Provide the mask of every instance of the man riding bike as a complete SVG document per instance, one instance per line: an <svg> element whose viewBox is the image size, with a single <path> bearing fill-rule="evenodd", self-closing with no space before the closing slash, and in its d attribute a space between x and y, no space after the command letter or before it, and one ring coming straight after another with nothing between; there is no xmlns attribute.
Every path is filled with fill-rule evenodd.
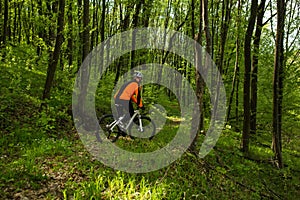
<svg viewBox="0 0 300 200"><path fill-rule="evenodd" d="M123 122L128 122L131 116L133 116L134 112L133 103L135 103L139 108L144 109L141 96L140 93L140 81L141 83L143 77L142 73L137 71L134 74L133 80L130 81L124 84L117 92L114 96L115 102L116 106L117 104L117 109L118 117L125 115Z"/></svg>

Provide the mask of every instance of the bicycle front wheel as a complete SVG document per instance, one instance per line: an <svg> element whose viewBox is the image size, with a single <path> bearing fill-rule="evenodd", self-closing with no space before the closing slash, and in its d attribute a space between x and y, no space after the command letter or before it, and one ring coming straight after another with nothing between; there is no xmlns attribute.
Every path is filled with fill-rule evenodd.
<svg viewBox="0 0 300 200"><path fill-rule="evenodd" d="M103 115L99 120L99 124L104 133L106 138L112 140L112 141L116 141L120 134L120 130L118 126L114 124L115 120L113 116L114 115L109 114L107 115ZM100 139L99 134L97 137L98 141Z"/></svg>
<svg viewBox="0 0 300 200"><path fill-rule="evenodd" d="M156 132L156 127L154 122L149 117L145 116L141 116L140 119L137 117L129 128L129 135L132 136L140 138L148 138L151 140L154 136Z"/></svg>

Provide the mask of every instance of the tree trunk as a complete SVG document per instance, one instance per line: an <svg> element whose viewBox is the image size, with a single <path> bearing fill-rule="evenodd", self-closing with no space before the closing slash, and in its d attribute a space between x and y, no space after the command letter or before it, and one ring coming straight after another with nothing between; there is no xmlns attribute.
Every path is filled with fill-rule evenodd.
<svg viewBox="0 0 300 200"><path fill-rule="evenodd" d="M238 98L238 84L237 84L239 77L239 62L240 56L239 58L240 50L240 26L241 8L241 4L240 0L238 0L238 12L236 18L236 53L235 62L234 75L232 83L232 86L230 94L228 107L227 111L226 122L227 124L229 121L229 120L232 104L233 99L234 95L235 88L237 88L237 91L236 98ZM236 122L236 127L238 127L238 122ZM237 104L236 107L238 107L238 102ZM238 101L238 99L236 99L237 103ZM236 115L238 114L237 112Z"/></svg>
<svg viewBox="0 0 300 200"><path fill-rule="evenodd" d="M223 74L223 64L225 48L227 38L228 28L229 30L229 25L231 18L231 10L232 0L226 0L228 1L223 1L222 12L222 19L221 30L221 39L218 56L217 63L218 68L220 73L220 76ZM214 102L214 109L213 118L214 120L216 115L217 109L217 107L219 99L220 81L217 82L217 87L216 94ZM217 80L221 79L221 77L219 77L218 76Z"/></svg>
<svg viewBox="0 0 300 200"><path fill-rule="evenodd" d="M82 39L83 43L82 61L84 61L84 60L88 54L90 49L89 46L90 46L90 42L89 41L90 35L89 30L90 32L89 23L89 0L84 0L84 5L83 22L83 35Z"/></svg>
<svg viewBox="0 0 300 200"><path fill-rule="evenodd" d="M250 129L250 133L255 134L256 132L256 128L257 108L257 95L258 65L258 60L260 41L262 29L265 5L266 0L261 0L261 2L258 8L258 14L257 18L255 35L253 45L254 45L253 52L252 62L251 83L251 110Z"/></svg>
<svg viewBox="0 0 300 200"><path fill-rule="evenodd" d="M193 153L196 154L197 152L197 148L196 150L198 137L202 130L204 131L204 108L203 103L204 89L204 81L200 73L199 72L201 67L203 67L203 61L202 63L203 57L202 50L197 48L196 44L195 46L195 62L196 72L195 76L196 84L196 91L197 101L194 106L198 106L199 108L200 113L194 112L193 113L192 126L192 130L199 130L196 135L190 146L189 150ZM199 32L195 35L195 12L194 14L195 6L195 0L192 0L192 18L191 22L192 30L192 35L198 44L202 45L202 34L204 17L203 12L203 4L204 2L199 4L200 7L199 12L200 10L199 17L199 24L198 28ZM195 111L197 110L196 108Z"/></svg>
<svg viewBox="0 0 300 200"><path fill-rule="evenodd" d="M120 6L120 17L121 25L120 23L121 29L121 31L126 31L128 28L130 24L130 17L132 10L134 6L135 5L131 2L129 2L127 6L126 4L126 9L125 16L123 19L122 12L123 14L121 3ZM122 71L126 71L121 69L124 67L125 67L129 66L130 69L130 66L128 62L128 60L131 58L125 55L121 57L120 58L118 61L116 70L116 74L114 82L115 85L117 83L122 72ZM122 46L119 48L123 48Z"/></svg>
<svg viewBox="0 0 300 200"><path fill-rule="evenodd" d="M285 12L286 6L284 0L277 0L277 21L276 44L275 53L274 66L273 89L273 131L272 144L273 150L275 154L275 159L277 162L279 168L283 167L282 155L281 151L282 151L281 131L282 115L282 103L283 81L284 47L283 49L284 30Z"/></svg>
<svg viewBox="0 0 300 200"><path fill-rule="evenodd" d="M85 58L82 58L83 53L82 52L82 45L83 41L82 40L83 36L82 29L82 0L77 0L77 7L78 13L77 11L78 24L77 22L78 30L78 34L77 38L78 37L76 46L78 47L77 52L78 50L77 55L77 64L78 68L77 72L79 69L80 64L81 66L82 60Z"/></svg>
<svg viewBox="0 0 300 200"><path fill-rule="evenodd" d="M90 43L89 48L90 46L90 51L92 51L95 43L96 28L97 18L97 14L98 6L96 0L92 0L92 9L93 7L92 11L93 11L91 15L92 15L91 22L92 20L91 30L91 34Z"/></svg>
<svg viewBox="0 0 300 200"><path fill-rule="evenodd" d="M219 49L217 61L216 63L218 67L221 74L223 74L223 64L225 48L227 37L231 16L231 8L232 0L226 0L228 1L223 1L222 12L221 32L220 44Z"/></svg>
<svg viewBox="0 0 300 200"><path fill-rule="evenodd" d="M8 0L4 0L4 19L3 26L2 45L5 45L6 44L6 40L8 33L8 13L9 15L8 10L9 2Z"/></svg>
<svg viewBox="0 0 300 200"><path fill-rule="evenodd" d="M203 0L201 1L202 5L202 13L203 25L203 30L205 34L206 44L206 49L205 47L206 53L204 63L204 67L207 71L207 66L212 66L211 60L207 54L211 56L212 56L213 51L213 47L211 34L209 26L208 9L208 0ZM206 102L203 102L203 110L202 110L204 113L205 103ZM215 95L211 90L211 96ZM212 72L213 74L213 68L212 70L208 70ZM213 78L211 78L211 82L213 82ZM204 81L202 81L203 83L203 87L204 87ZM204 88L203 88L203 92L204 92ZM214 85L213 83L212 85ZM204 115L203 116L204 118Z"/></svg>
<svg viewBox="0 0 300 200"><path fill-rule="evenodd" d="M204 28L205 35L206 41L206 51L210 56L212 53L212 40L210 31L209 27L208 10L208 0L202 0L202 9L203 11L202 12L204 25L203 29Z"/></svg>
<svg viewBox="0 0 300 200"><path fill-rule="evenodd" d="M16 34L17 26L17 22L18 24L17 19L17 7L18 9L17 4L16 2L13 2L14 6L13 4L14 10L14 18L13 29L12 38L13 36L13 40L15 43L17 32Z"/></svg>
<svg viewBox="0 0 300 200"><path fill-rule="evenodd" d="M101 32L100 34L101 42L103 42L105 38L105 20L106 4L106 0L102 0L102 9L101 20L100 24L101 22Z"/></svg>
<svg viewBox="0 0 300 200"><path fill-rule="evenodd" d="M83 44L82 56L82 63L87 57L90 49L89 46L90 43L89 38L90 37L89 30L89 0L84 0L84 4L83 23L83 29L84 29L82 37ZM84 114L81 116L85 116L85 103L87 92L87 88L89 80L89 67L83 66L82 70L81 68L80 81L80 92L78 100L79 104L78 106L79 112L79 113ZM86 65L89 65L87 62Z"/></svg>
<svg viewBox="0 0 300 200"><path fill-rule="evenodd" d="M149 22L152 8L153 1L145 1L145 3L143 7L143 25L144 27L148 27L149 26Z"/></svg>
<svg viewBox="0 0 300 200"><path fill-rule="evenodd" d="M245 67L244 78L244 92L243 96L244 102L244 117L243 126L242 145L242 150L247 154L249 151L250 126L250 89L251 85L250 83L251 61L251 40L254 28L257 10L258 2L258 0L252 0L251 7L251 11L247 29L245 37L244 48L244 63Z"/></svg>
<svg viewBox="0 0 300 200"><path fill-rule="evenodd" d="M71 1L69 2L68 13L68 25L72 28L70 28L68 33L67 48L68 46L67 50L67 54L68 64L70 66L72 66L73 62L73 13L72 15L73 9L73 2Z"/></svg>
<svg viewBox="0 0 300 200"><path fill-rule="evenodd" d="M144 2L144 0L139 0L138 4L136 5L136 9L134 14L133 17L132 26L134 30L137 26L138 26L139 20L139 16L140 10L142 6L142 5ZM132 33L132 43L131 60L131 69L134 68L136 63L135 62L135 53L136 53L134 49L135 49L136 39L136 32L134 31Z"/></svg>
<svg viewBox="0 0 300 200"><path fill-rule="evenodd" d="M196 89L197 101L195 105L193 106L199 106L199 109L200 113L196 113L196 112L193 113L192 130L204 130L204 109L203 105L204 85L204 81L202 77L199 72L201 67L203 67L202 62L203 56L201 51L202 50L197 48L197 46L195 46L195 65L197 70L196 71L196 78L195 76L196 82ZM192 22L192 34L195 35L195 39L201 46L202 40L202 31L203 27L202 22L203 22L202 15L202 5L200 2L200 14L199 19L200 17L199 24L199 31L196 36L195 34L194 25L194 6L195 2L196 1L192 0L192 17L193 15ZM197 153L196 149L197 145L198 135L201 132L198 132L193 140L189 149L192 153L196 154Z"/></svg>
<svg viewBox="0 0 300 200"><path fill-rule="evenodd" d="M101 28L100 33L100 38L101 44L105 39L105 20L106 4L106 0L102 0L102 9L100 25ZM102 70L103 66L102 68L104 61L104 59L102 59L104 54L104 45L101 45L100 54L100 60L97 62L100 62L99 72L102 73ZM108 54L107 57L109 56ZM109 49L108 47L107 49ZM108 57L107 59L109 59ZM109 50L108 51L109 53Z"/></svg>
<svg viewBox="0 0 300 200"><path fill-rule="evenodd" d="M169 25L170 17L171 8L172 0L168 0L166 11L166 18L164 22L164 29L167 30ZM162 76L162 69L158 72L158 76L157 80L158 86L157 84L156 89L159 89L160 87L159 83L161 82ZM165 53L162 58L161 64L164 64L166 60L169 53L169 51L165 51ZM164 47L165 47L167 43L166 41L166 37L167 33L165 33L164 36L163 43ZM171 38L171 42L170 40L168 45L171 46L172 40L172 36Z"/></svg>
<svg viewBox="0 0 300 200"><path fill-rule="evenodd" d="M50 97L50 92L54 78L55 73L57 66L60 54L61 47L63 40L64 17L65 0L59 0L59 7L57 23L57 33L55 47L48 67L46 81L42 98L42 100L49 99ZM41 105L41 106L42 107L44 104Z"/></svg>

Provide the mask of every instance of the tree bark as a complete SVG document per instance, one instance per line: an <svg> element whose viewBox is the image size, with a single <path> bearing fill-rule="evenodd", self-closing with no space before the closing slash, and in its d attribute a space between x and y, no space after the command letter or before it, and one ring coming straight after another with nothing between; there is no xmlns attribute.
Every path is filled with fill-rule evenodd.
<svg viewBox="0 0 300 200"><path fill-rule="evenodd" d="M102 10L100 24L100 38L101 44L105 39L105 21L106 5L106 0L102 0ZM99 72L102 73L102 70L103 66L102 68L104 61L104 59L102 59L104 54L104 47L105 46L101 45L100 53L100 57L101 59L97 62L100 62ZM109 59L108 56L110 55L107 55L107 59ZM109 49L108 51L109 54ZM98 41L97 39L96 41ZM110 48L106 48L108 49ZM97 28L98 30L98 27Z"/></svg>
<svg viewBox="0 0 300 200"><path fill-rule="evenodd" d="M68 46L67 51L67 57L69 66L72 66L73 62L73 13L72 15L73 9L73 2L71 1L69 2L68 15L67 13L68 17L68 23L71 28L70 28L68 33L67 48Z"/></svg>
<svg viewBox="0 0 300 200"><path fill-rule="evenodd" d="M254 28L257 10L258 2L258 0L252 0L251 7L251 11L247 29L245 37L244 48L244 63L245 67L244 78L244 92L243 96L244 102L244 117L243 126L242 145L242 150L247 154L249 151L250 126L250 90L251 84L250 84L251 62L251 40Z"/></svg>
<svg viewBox="0 0 300 200"><path fill-rule="evenodd" d="M84 0L84 4L83 23L83 29L84 29L82 37L83 46L82 47L82 63L87 57L90 49L89 46L90 42L89 37L90 39L89 29L90 31L89 24L89 0ZM89 67L83 66L82 70L81 68L80 81L80 92L78 100L79 104L78 106L79 112L79 113L84 114L81 116L85 116L85 104L87 92L87 88L89 80Z"/></svg>
<svg viewBox="0 0 300 200"><path fill-rule="evenodd" d="M101 32L100 34L101 42L103 42L105 38L105 20L106 4L106 0L102 0L102 8L101 19L101 23L100 21L101 25Z"/></svg>
<svg viewBox="0 0 300 200"><path fill-rule="evenodd" d="M65 0L59 0L59 7L57 23L57 33L55 47L48 67L46 81L42 98L42 100L49 99L50 97L50 92L54 78L55 73L57 66L60 54L61 47L63 40L64 17ZM42 107L44 104L41 105L41 106Z"/></svg>
<svg viewBox="0 0 300 200"><path fill-rule="evenodd" d="M134 7L134 3L133 2L129 2L126 6L126 9L125 16L123 19L122 12L123 14L121 3L120 6L120 17L121 25L120 23L121 31L126 31L128 28L130 24L130 17L133 7ZM130 69L129 61L130 57L128 56L122 56L118 61L116 70L116 74L114 82L115 85L117 83L122 72L122 68L128 66L129 66ZM123 48L123 46L119 47L122 48Z"/></svg>
<svg viewBox="0 0 300 200"><path fill-rule="evenodd" d="M251 112L250 125L250 133L255 134L256 132L256 128L257 108L257 91L258 71L258 59L260 44L261 35L262 31L263 21L265 5L266 0L261 0L261 2L258 8L258 14L257 18L255 35L253 45L254 46L253 51L252 63L251 80L251 101L250 99L251 105L251 109L250 114Z"/></svg>
<svg viewBox="0 0 300 200"><path fill-rule="evenodd" d="M238 5L237 10L238 8L238 13L236 17L236 46L234 74L233 80L232 82L232 86L229 99L229 103L227 111L226 121L228 124L229 120L234 95L234 91L236 90L236 94L235 115L236 118L235 127L237 131L239 128L238 107L239 103L238 98L239 97L238 93L239 89L238 90L239 82L239 73L240 47L240 33L241 25L240 21L241 13L241 2L242 1L238 0Z"/></svg>
<svg viewBox="0 0 300 200"><path fill-rule="evenodd" d="M89 45L90 47L90 42L89 37L90 39L90 35L89 30L90 32L89 23L89 19L90 21L89 14L89 0L84 0L84 5L83 22L83 39L82 37L83 44L83 48L82 61L84 61L84 60L88 54L90 50Z"/></svg>
<svg viewBox="0 0 300 200"><path fill-rule="evenodd" d="M208 9L208 0L204 0L200 1L202 2L202 7L203 13L202 11L204 25L203 29L204 29L206 41L206 51L210 56L212 53L212 39L209 27Z"/></svg>
<svg viewBox="0 0 300 200"><path fill-rule="evenodd" d="M272 144L273 150L275 154L275 159L279 168L283 167L282 155L281 150L282 152L281 130L282 122L282 105L283 83L284 53L283 43L284 35L284 28L285 14L286 4L284 0L277 0L277 23L276 40L276 44L274 62L274 66L273 89L273 131Z"/></svg>
<svg viewBox="0 0 300 200"><path fill-rule="evenodd" d="M198 106L199 108L200 113L196 113L196 112L193 113L192 130L204 130L204 109L203 105L204 85L204 81L199 72L200 68L203 67L202 64L202 60L203 56L201 50L202 49L195 48L195 65L197 70L196 71L196 75L195 80L196 78L196 90L197 100L198 100L194 106ZM202 3L200 3L199 30L199 31L196 36L195 34L194 25L194 12L195 2L196 1L192 0L192 30L192 34L195 35L195 39L201 46L202 40L203 19L202 16ZM198 132L193 140L189 149L192 153L197 153L196 149L197 145L198 135L201 132ZM199 118L199 122L198 124L198 120Z"/></svg>
<svg viewBox="0 0 300 200"><path fill-rule="evenodd" d="M8 0L4 0L4 19L3 26L2 45L5 45L6 44L6 40L8 33L8 12L9 2Z"/></svg>
<svg viewBox="0 0 300 200"><path fill-rule="evenodd" d="M206 53L204 56L205 60L204 61L204 68L206 72L208 68L208 66L212 66L211 59L212 59L213 49L213 45L212 40L209 23L208 12L208 0L203 0L201 1L202 5L202 12L203 26L203 30L205 35L206 45L205 47ZM205 102L203 102L203 116L204 118L204 114ZM211 95L213 96L216 94L211 91ZM211 73L213 73L213 69L207 71L211 71ZM204 82L202 79L202 82L203 86L204 87ZM211 78L211 82L213 82L213 78ZM204 88L203 87L203 93L204 92ZM211 56L211 58L208 57ZM208 79L207 81L209 81ZM213 83L212 85L214 85ZM203 96L202 97L203 99Z"/></svg>
<svg viewBox="0 0 300 200"><path fill-rule="evenodd" d="M144 3L144 0L139 0L138 4L136 6L135 12L133 16L132 27L134 29L138 26L139 20L139 15L141 8ZM135 62L135 55L136 53L134 49L135 49L136 39L136 33L134 30L132 33L132 43L131 60L131 69L134 68L136 63Z"/></svg>
<svg viewBox="0 0 300 200"><path fill-rule="evenodd" d="M83 53L82 52L82 45L83 41L82 40L83 36L82 29L83 28L82 25L82 1L84 0L77 0L77 7L78 13L77 11L78 24L77 22L78 30L78 37L76 46L78 47L77 52L77 62L78 70L75 72L79 71L79 66L81 65L82 61L85 58L82 58Z"/></svg>
<svg viewBox="0 0 300 200"><path fill-rule="evenodd" d="M90 47L90 51L92 51L94 47L95 43L96 35L97 35L96 31L98 14L98 2L97 4L96 0L93 0L93 6L92 6L94 9L92 15L92 23L91 32Z"/></svg>
<svg viewBox="0 0 300 200"><path fill-rule="evenodd" d="M222 12L221 34L221 39L218 56L217 63L218 68L220 73L218 76L223 74L223 65L224 55L227 37L228 29L229 29L229 25L231 18L231 12L232 0L226 0L228 1L223 1ZM218 80L217 84L217 88L214 103L214 108L213 119L215 119L216 112L219 99L220 82ZM218 77L217 80L221 79L221 77Z"/></svg>

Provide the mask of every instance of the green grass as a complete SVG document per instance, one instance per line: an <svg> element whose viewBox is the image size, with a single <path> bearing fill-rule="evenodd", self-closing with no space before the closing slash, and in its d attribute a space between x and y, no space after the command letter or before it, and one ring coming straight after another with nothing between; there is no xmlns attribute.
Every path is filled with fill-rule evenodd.
<svg viewBox="0 0 300 200"><path fill-rule="evenodd" d="M114 174L100 173L97 171L93 171L91 175L92 179L91 181L82 182L80 185L80 189L78 189L68 195L68 190L64 190L64 199L67 199L69 195L75 198L73 199L85 199L86 196L90 199L152 199L162 199L166 197L167 188L168 186L163 183L157 183L155 184L151 183L143 177L142 178L131 176L125 173L119 171Z"/></svg>
<svg viewBox="0 0 300 200"><path fill-rule="evenodd" d="M251 144L251 158L244 158L239 148L241 137L240 133L226 129L221 136L215 149L210 152L204 159L199 159L190 154L185 154L169 166L157 171L144 174L131 174L114 170L105 166L90 155L79 140L74 137L52 137L46 130L43 134L34 132L35 128L28 128L17 129L13 135L9 134L2 136L2 148L0 180L1 197L9 199L19 195L31 198L41 197L47 199L180 199L261 199L281 199L294 199L299 193L299 162L294 155L299 155L291 150L284 150L284 159L287 167L279 171L272 165L272 151L265 145ZM117 143L123 147L132 150L144 152L165 145L164 141L170 140L172 133L177 130L172 121L168 121L160 134L152 141L141 139L130 141L120 139ZM200 135L199 141L204 138ZM10 148L4 148L7 144Z"/></svg>

